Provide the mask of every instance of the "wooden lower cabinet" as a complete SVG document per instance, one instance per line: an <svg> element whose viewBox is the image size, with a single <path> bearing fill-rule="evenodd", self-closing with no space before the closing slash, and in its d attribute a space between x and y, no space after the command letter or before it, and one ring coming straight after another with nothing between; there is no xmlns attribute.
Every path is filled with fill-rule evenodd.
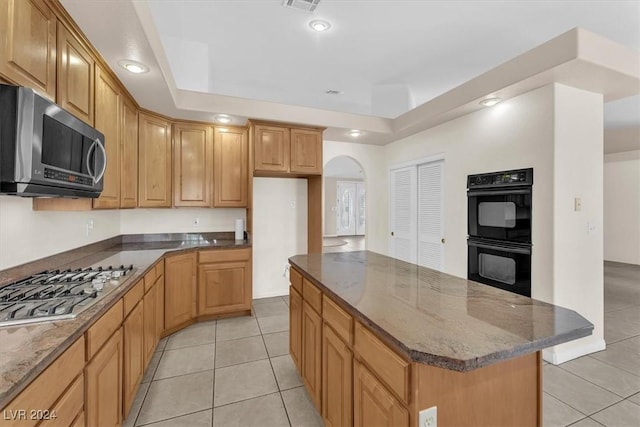
<svg viewBox="0 0 640 427"><path fill-rule="evenodd" d="M198 315L212 315L245 310L250 310L251 299L246 297L250 291L251 281L248 280L249 268L248 262L231 262L199 265Z"/></svg>
<svg viewBox="0 0 640 427"><path fill-rule="evenodd" d="M299 373L303 372L302 371L302 299L301 295L297 292L293 286L290 286L289 306L290 308L290 323L289 348L290 354Z"/></svg>
<svg viewBox="0 0 640 427"><path fill-rule="evenodd" d="M5 407L1 409L0 424L4 427L14 426L19 427L35 426L39 422L38 418L29 416L34 411L42 411L49 410L48 414L41 414L44 416L52 414L52 410L56 410L56 416L65 420L73 420L76 415L82 411L83 404L84 386L82 372L84 361L85 340L82 336L64 352L29 385ZM58 412L62 410L68 413L64 415ZM52 424L61 425L56 423L57 417ZM24 417L19 416L24 411Z"/></svg>
<svg viewBox="0 0 640 427"><path fill-rule="evenodd" d="M156 323L155 321L156 344L158 343L164 331L165 327L165 286L164 265L164 261L161 261L161 264L155 268L162 267L162 271L159 277L156 279L155 290L156 303L155 307Z"/></svg>
<svg viewBox="0 0 640 427"><path fill-rule="evenodd" d="M324 324L323 328L322 347L322 416L326 427L351 426L353 419L352 414L353 410L352 403L352 374L353 354L349 348L328 325Z"/></svg>
<svg viewBox="0 0 640 427"><path fill-rule="evenodd" d="M140 300L123 323L123 349L124 353L123 362L124 366L123 389L123 416L126 417L130 410L143 375L146 364L143 341L144 327L144 317L146 313L146 308Z"/></svg>
<svg viewBox="0 0 640 427"><path fill-rule="evenodd" d="M150 361L158 341L157 329L156 328L157 317L156 313L157 305L156 287L154 286L145 294L143 299L144 311L144 321L143 346L144 362L146 366Z"/></svg>
<svg viewBox="0 0 640 427"><path fill-rule="evenodd" d="M196 314L196 297L197 253L193 252L188 254L169 256L165 259L165 329L168 330L178 327L194 318Z"/></svg>
<svg viewBox="0 0 640 427"><path fill-rule="evenodd" d="M119 426L122 420L122 389L123 367L123 343L122 330L118 329L85 367L85 376L86 398L85 405L86 425L104 427Z"/></svg>
<svg viewBox="0 0 640 427"><path fill-rule="evenodd" d="M354 426L359 427L379 426L398 427L409 425L409 415L407 409L401 405L378 379L362 364L356 361L354 364L354 397L353 401L354 409Z"/></svg>
<svg viewBox="0 0 640 427"><path fill-rule="evenodd" d="M322 380L321 376L322 366L322 320L319 314L305 301L303 301L302 320L302 377L305 385L317 410L321 413L321 392Z"/></svg>

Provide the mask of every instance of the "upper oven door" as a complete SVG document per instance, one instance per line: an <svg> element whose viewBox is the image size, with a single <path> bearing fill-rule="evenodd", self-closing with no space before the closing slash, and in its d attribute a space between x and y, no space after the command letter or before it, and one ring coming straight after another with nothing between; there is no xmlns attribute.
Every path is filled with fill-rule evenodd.
<svg viewBox="0 0 640 427"><path fill-rule="evenodd" d="M531 186L494 189L468 190L468 237L526 243L531 243Z"/></svg>

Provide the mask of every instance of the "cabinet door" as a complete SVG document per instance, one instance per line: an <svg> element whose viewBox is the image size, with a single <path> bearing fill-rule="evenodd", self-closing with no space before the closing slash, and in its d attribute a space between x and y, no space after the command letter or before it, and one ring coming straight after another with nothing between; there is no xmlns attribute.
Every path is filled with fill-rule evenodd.
<svg viewBox="0 0 640 427"><path fill-rule="evenodd" d="M96 65L95 124L96 129L103 133L105 138L105 147L107 155L107 165L103 179L103 189L99 197L93 200L93 209L116 209L120 207L120 147L121 141L120 118L120 97L119 90L115 82Z"/></svg>
<svg viewBox="0 0 640 427"><path fill-rule="evenodd" d="M214 139L214 207L246 207L248 202L248 149L247 130L243 128L224 128L216 127Z"/></svg>
<svg viewBox="0 0 640 427"><path fill-rule="evenodd" d="M293 128L291 131L291 151L290 170L291 172L315 175L321 175L323 167L322 160L322 131L306 129L297 129Z"/></svg>
<svg viewBox="0 0 640 427"><path fill-rule="evenodd" d="M220 262L222 263L202 264L199 267L198 315L222 314L236 311L247 310L251 309L250 290L251 283L248 274L250 266L248 262Z"/></svg>
<svg viewBox="0 0 640 427"><path fill-rule="evenodd" d="M290 354L299 373L303 372L302 371L302 303L303 303L301 295L297 292L293 286L290 286L290 302L289 306L290 312L290 323L289 350Z"/></svg>
<svg viewBox="0 0 640 427"><path fill-rule="evenodd" d="M173 129L173 180L174 206L211 207L213 171L213 131L210 126L183 124L174 124Z"/></svg>
<svg viewBox="0 0 640 427"><path fill-rule="evenodd" d="M50 99L55 101L56 93L56 31L57 21L54 15L43 0L5 0L0 3L0 57L0 73L19 85L31 87Z"/></svg>
<svg viewBox="0 0 640 427"><path fill-rule="evenodd" d="M352 426L352 369L353 355L349 348L326 323L323 327L322 350L322 391L323 395L322 404L322 414L325 426L329 427Z"/></svg>
<svg viewBox="0 0 640 427"><path fill-rule="evenodd" d="M354 380L354 426L359 427L365 427L373 425L379 426L400 427L409 425L409 418L407 409L402 406L385 387L382 383L377 380L365 366L355 361Z"/></svg>
<svg viewBox="0 0 640 427"><path fill-rule="evenodd" d="M123 358L123 343L122 332L119 328L85 367L86 390L86 399L85 403L86 425L106 427L119 426L122 419L122 398Z"/></svg>
<svg viewBox="0 0 640 427"><path fill-rule="evenodd" d="M302 322L302 377L307 390L308 391L317 410L321 413L321 385L322 381L321 377L322 363L322 343L321 339L322 331L322 321L320 315L305 301L303 301Z"/></svg>
<svg viewBox="0 0 640 427"><path fill-rule="evenodd" d="M155 349L157 343L156 320L157 322L156 307L157 298L156 293L157 291L155 285L143 296L144 314L144 330L143 337L144 359L145 367L149 362Z"/></svg>
<svg viewBox="0 0 640 427"><path fill-rule="evenodd" d="M77 117L91 125L94 125L94 60L85 47L62 25L57 25L58 38L57 49L57 103Z"/></svg>
<svg viewBox="0 0 640 427"><path fill-rule="evenodd" d="M139 181L138 190L139 196L138 207L171 207L171 127L169 122L159 117L143 113L139 113Z"/></svg>
<svg viewBox="0 0 640 427"><path fill-rule="evenodd" d="M164 269L162 273L158 278L155 285L156 291L156 303L155 308L156 320L155 324L156 328L156 344L160 340L165 328L164 322L165 310L165 282Z"/></svg>
<svg viewBox="0 0 640 427"><path fill-rule="evenodd" d="M138 200L138 112L136 106L126 97L122 96L121 133L121 149L120 164L121 168L120 179L120 208L136 208Z"/></svg>
<svg viewBox="0 0 640 427"><path fill-rule="evenodd" d="M196 314L196 253L166 257L165 262L165 329L172 329L192 319Z"/></svg>
<svg viewBox="0 0 640 427"><path fill-rule="evenodd" d="M254 129L254 168L256 171L289 172L290 150L290 135L289 128L263 125L256 125Z"/></svg>
<svg viewBox="0 0 640 427"><path fill-rule="evenodd" d="M145 367L143 339L144 313L144 309L142 301L138 303L123 323L124 359L123 357L124 371L123 402L123 416L126 418L131 408L139 385L143 375Z"/></svg>

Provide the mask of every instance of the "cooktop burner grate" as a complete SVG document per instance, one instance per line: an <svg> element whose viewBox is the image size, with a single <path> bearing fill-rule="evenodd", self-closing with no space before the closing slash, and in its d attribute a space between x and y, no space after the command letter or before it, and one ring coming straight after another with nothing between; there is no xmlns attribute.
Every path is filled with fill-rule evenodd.
<svg viewBox="0 0 640 427"><path fill-rule="evenodd" d="M120 267L102 267L59 271L47 271L9 284L0 288L0 326L12 325L53 320L60 320L73 318L116 288L126 280L126 276L134 270L132 265L128 266L121 265Z"/></svg>

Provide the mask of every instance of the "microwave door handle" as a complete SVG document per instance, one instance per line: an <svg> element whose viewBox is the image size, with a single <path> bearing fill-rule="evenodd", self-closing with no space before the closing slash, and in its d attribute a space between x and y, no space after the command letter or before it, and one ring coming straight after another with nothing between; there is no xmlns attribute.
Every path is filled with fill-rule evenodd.
<svg viewBox="0 0 640 427"><path fill-rule="evenodd" d="M97 178L94 178L94 182L96 182L100 181L103 177L105 173L107 165L107 155L105 147L103 145L97 137L95 141L95 142L97 146L101 149L103 155L104 161L101 171L99 173Z"/></svg>
<svg viewBox="0 0 640 427"><path fill-rule="evenodd" d="M94 180L95 183L95 176L91 167L90 161L92 154L95 149L95 146L98 140L99 139L95 139L92 143L87 153L86 161L86 165L88 173Z"/></svg>

